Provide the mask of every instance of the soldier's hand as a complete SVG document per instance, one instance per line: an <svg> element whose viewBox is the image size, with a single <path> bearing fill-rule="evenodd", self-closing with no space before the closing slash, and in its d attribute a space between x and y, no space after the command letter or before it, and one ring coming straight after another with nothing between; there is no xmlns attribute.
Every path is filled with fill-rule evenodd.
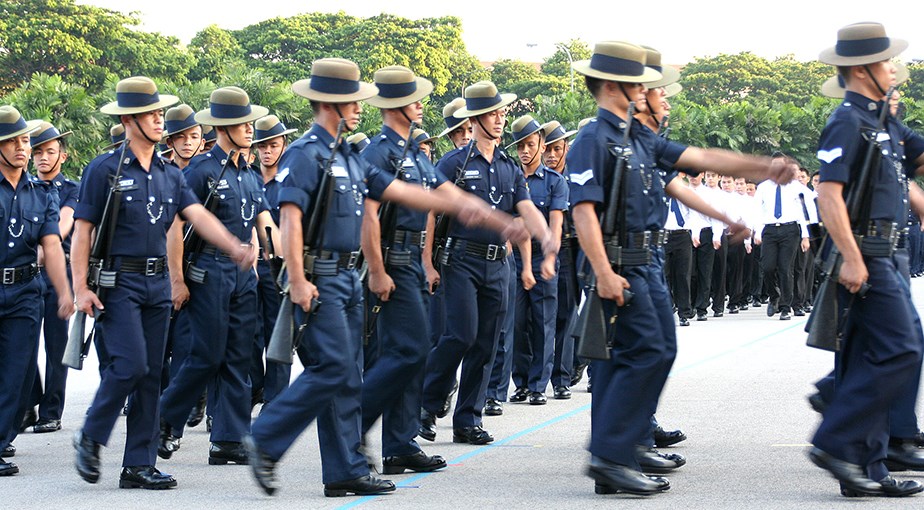
<svg viewBox="0 0 924 510"><path fill-rule="evenodd" d="M778 184L786 184L795 179L799 169L798 165L787 158L773 158L770 163L767 172L767 178Z"/></svg>
<svg viewBox="0 0 924 510"><path fill-rule="evenodd" d="M487 220L491 213L491 209L481 200L465 200L461 205L459 210L456 216L459 221L468 227L477 227Z"/></svg>
<svg viewBox="0 0 924 510"><path fill-rule="evenodd" d="M60 295L58 298L58 317L61 319L66 320L74 313L75 307L74 301L73 297L69 291L66 295Z"/></svg>
<svg viewBox="0 0 924 510"><path fill-rule="evenodd" d="M529 239L530 235L522 221L513 221L508 223L501 234L510 242L514 244L519 244Z"/></svg>
<svg viewBox="0 0 924 510"><path fill-rule="evenodd" d="M625 302L623 291L631 287L629 282L623 277L610 270L606 270L603 274L597 274L597 287L598 295L602 298L616 301L618 306L623 306Z"/></svg>
<svg viewBox="0 0 924 510"><path fill-rule="evenodd" d="M290 282L290 286L289 290L290 294L290 298L293 303L301 307L305 312L309 312L312 305L312 301L318 299L319 293L315 285L305 279L297 282Z"/></svg>
<svg viewBox="0 0 924 510"><path fill-rule="evenodd" d="M239 266L241 270L247 270L253 267L256 260L256 253L253 247L250 243L241 243L231 256L232 260Z"/></svg>
<svg viewBox="0 0 924 510"><path fill-rule="evenodd" d="M434 268L432 264L428 263L425 266L425 271L427 280L428 290L430 294L434 294L436 287L441 283L441 278L439 272Z"/></svg>
<svg viewBox="0 0 924 510"><path fill-rule="evenodd" d="M737 244L742 242L751 235L751 231L744 224L735 222L729 225L728 229L730 236L729 242L732 244Z"/></svg>
<svg viewBox="0 0 924 510"><path fill-rule="evenodd" d="M712 243L715 250L719 250L721 247L721 240L714 240Z"/></svg>
<svg viewBox="0 0 924 510"><path fill-rule="evenodd" d="M174 310L180 310L188 302L190 295L189 290L184 281L181 280L171 281L171 287L172 301Z"/></svg>
<svg viewBox="0 0 924 510"><path fill-rule="evenodd" d="M387 302L389 299L391 294L396 288L392 278L385 272L376 272L370 271L368 277L369 290L379 298L383 302Z"/></svg>
<svg viewBox="0 0 924 510"><path fill-rule="evenodd" d="M801 251L804 253L808 251L810 247L810 243L808 238L802 238L800 243Z"/></svg>
<svg viewBox="0 0 924 510"><path fill-rule="evenodd" d="M698 234L697 234L692 237L692 244L694 248L698 248L700 246L701 242L699 237Z"/></svg>
<svg viewBox="0 0 924 510"><path fill-rule="evenodd" d="M521 279L522 285L524 290L529 291L535 286L536 282L535 278L530 268L525 268L521 273Z"/></svg>
<svg viewBox="0 0 924 510"><path fill-rule="evenodd" d="M105 309L103 305L96 294L88 289L83 289L77 293L76 300L76 308L91 317L94 316L93 308L101 310Z"/></svg>
<svg viewBox="0 0 924 510"><path fill-rule="evenodd" d="M550 231L542 241L543 255L548 258L551 255L557 255L560 249L560 239L553 236Z"/></svg>
<svg viewBox="0 0 924 510"><path fill-rule="evenodd" d="M548 257L543 260L541 267L541 276L543 280L548 281L554 278L556 272L555 269L555 258Z"/></svg>
<svg viewBox="0 0 924 510"><path fill-rule="evenodd" d="M861 287L867 280L869 276L865 263L861 260L855 262L851 262L845 259L840 268L838 278L839 283L845 286L850 293L857 293Z"/></svg>

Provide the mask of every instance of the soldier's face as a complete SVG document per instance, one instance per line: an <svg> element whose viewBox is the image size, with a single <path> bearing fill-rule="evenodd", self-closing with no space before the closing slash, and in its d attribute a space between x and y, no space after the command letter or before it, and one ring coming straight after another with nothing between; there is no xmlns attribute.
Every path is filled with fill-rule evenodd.
<svg viewBox="0 0 924 510"><path fill-rule="evenodd" d="M473 130L470 120L466 120L463 125L450 132L449 137L456 148L466 145L470 142Z"/></svg>
<svg viewBox="0 0 924 510"><path fill-rule="evenodd" d="M359 101L349 103L341 104L339 106L340 114L346 122L346 131L353 131L360 123L362 111L362 106Z"/></svg>
<svg viewBox="0 0 924 510"><path fill-rule="evenodd" d="M503 130L506 122L506 108L499 108L499 109L483 114L478 117L479 121L479 126L491 137L496 140L501 138L503 134Z"/></svg>
<svg viewBox="0 0 924 510"><path fill-rule="evenodd" d="M230 136L233 143L245 148L250 147L253 137L253 124L249 122L226 127L227 133Z"/></svg>
<svg viewBox="0 0 924 510"><path fill-rule="evenodd" d="M260 142L256 146L261 165L266 168L276 164L285 147L282 137L276 137L266 141Z"/></svg>
<svg viewBox="0 0 924 510"><path fill-rule="evenodd" d="M0 149L5 159L0 161L0 165L7 166L7 162L13 165L13 169L19 170L26 166L31 153L30 136L25 134L0 142Z"/></svg>
<svg viewBox="0 0 924 510"><path fill-rule="evenodd" d="M40 174L44 174L51 173L59 169L61 164L67 159L67 153L62 151L59 142L56 140L32 148L32 158L36 171Z"/></svg>
<svg viewBox="0 0 924 510"><path fill-rule="evenodd" d="M534 164L536 160L536 155L544 151L545 146L542 142L539 133L534 133L517 143L517 153L522 165Z"/></svg>
<svg viewBox="0 0 924 510"><path fill-rule="evenodd" d="M412 121L419 125L423 122L423 106L421 101L418 101L409 105L408 105L403 108L404 114Z"/></svg>
<svg viewBox="0 0 924 510"><path fill-rule="evenodd" d="M422 143L424 144L420 144L420 150L426 155L427 159L432 160L432 155L431 157L432 149L432 145L429 143Z"/></svg>
<svg viewBox="0 0 924 510"><path fill-rule="evenodd" d="M657 87L659 88L649 89L646 96L646 100L650 111L653 113L662 113L666 108L666 93L664 87Z"/></svg>
<svg viewBox="0 0 924 510"><path fill-rule="evenodd" d="M543 156L544 163L551 168L559 172L563 170L565 158L567 151L567 140L559 140L545 146L546 147Z"/></svg>
<svg viewBox="0 0 924 510"><path fill-rule="evenodd" d="M135 128L140 127L143 132L144 137L155 140L159 140L163 137L164 115L163 109L133 115L135 122L122 122L126 127L126 133L130 133ZM138 137L127 136L127 138L136 138ZM135 124L137 121L137 127Z"/></svg>
<svg viewBox="0 0 924 510"><path fill-rule="evenodd" d="M177 154L184 159L190 159L199 153L202 143L201 127L197 126L175 134L167 139L168 146L172 147Z"/></svg>

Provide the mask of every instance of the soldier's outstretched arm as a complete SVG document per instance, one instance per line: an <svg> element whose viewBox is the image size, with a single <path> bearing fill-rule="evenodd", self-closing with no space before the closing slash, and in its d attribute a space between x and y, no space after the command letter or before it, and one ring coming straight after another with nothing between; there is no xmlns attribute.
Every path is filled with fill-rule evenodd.
<svg viewBox="0 0 924 510"><path fill-rule="evenodd" d="M690 168L702 172L720 169L724 174L736 177L741 177L757 182L769 179L780 184L786 184L794 179L798 170L798 165L786 161L782 158L774 158L742 154L723 149L688 147L681 155L675 166L679 168Z"/></svg>
<svg viewBox="0 0 924 510"><path fill-rule="evenodd" d="M192 223L197 232L207 241L225 252L244 270L252 266L257 255L249 243L243 243L231 234L217 218L200 204L196 203L185 208L181 212L185 219Z"/></svg>

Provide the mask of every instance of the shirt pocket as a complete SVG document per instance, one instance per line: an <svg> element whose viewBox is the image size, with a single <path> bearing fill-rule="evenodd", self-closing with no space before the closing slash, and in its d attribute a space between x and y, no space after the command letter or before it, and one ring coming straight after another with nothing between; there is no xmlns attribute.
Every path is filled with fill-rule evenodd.
<svg viewBox="0 0 924 510"><path fill-rule="evenodd" d="M38 244L40 233L45 220L45 212L34 210L23 210L21 216L20 230L18 233L15 224L11 224L9 228L14 237L17 237L24 242L31 248L35 248Z"/></svg>
<svg viewBox="0 0 924 510"><path fill-rule="evenodd" d="M333 199L332 210L337 217L356 217L362 215L361 211L363 198L359 185L355 183L348 177L336 177L334 184L332 198Z"/></svg>
<svg viewBox="0 0 924 510"><path fill-rule="evenodd" d="M146 207L147 202L149 201L143 190L139 189L123 190L122 193L119 215L120 218L124 217L129 223L139 223L147 220Z"/></svg>

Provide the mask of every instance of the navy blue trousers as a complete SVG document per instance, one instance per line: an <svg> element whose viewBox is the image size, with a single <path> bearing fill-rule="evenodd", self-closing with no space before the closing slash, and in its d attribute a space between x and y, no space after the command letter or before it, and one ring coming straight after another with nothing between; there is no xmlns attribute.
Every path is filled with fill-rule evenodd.
<svg viewBox="0 0 924 510"><path fill-rule="evenodd" d="M555 324L555 339L554 356L551 377L552 387L569 387L574 367L574 340L566 330L570 318L578 302L580 295L580 290L577 279L574 255L575 250L569 247L563 247L559 253L558 290L558 306Z"/></svg>
<svg viewBox="0 0 924 510"><path fill-rule="evenodd" d="M46 357L44 386L38 370L36 370L32 392L30 407L38 406L38 415L39 421L52 420L60 420L63 413L67 372L67 368L61 363L68 336L68 321L60 319L57 315L58 303L58 296L47 275L46 271L42 269L41 273L44 285L44 292L43 296L44 304L43 322L44 344ZM70 277L70 269L68 265L67 270Z"/></svg>
<svg viewBox="0 0 924 510"><path fill-rule="evenodd" d="M264 366L264 354L272 335L280 305L281 297L273 280L268 262L261 259L257 265L259 277L257 289L259 321L252 352L250 374L252 385L252 392L255 396L262 389L264 401L269 402L284 389L288 386L291 370L290 365L273 362L266 360Z"/></svg>
<svg viewBox="0 0 924 510"><path fill-rule="evenodd" d="M451 389L457 368L462 364L458 395L453 417L453 428L481 426L486 393L503 319L507 306L510 265L507 260L489 261L465 253L461 242L451 250L450 264L442 266L441 275L447 309L444 334L429 353L422 400L422 407L433 415L439 410Z"/></svg>
<svg viewBox="0 0 924 510"><path fill-rule="evenodd" d="M518 274L511 265L508 282L508 288L507 311L502 320L502 326L487 389L486 398L492 398L500 402L506 402L513 368L513 355L515 335L515 313L517 290L521 284Z"/></svg>
<svg viewBox="0 0 924 510"><path fill-rule="evenodd" d="M171 301L169 275L165 273L149 277L138 273L119 273L116 287L107 291L104 302L105 314L97 326L105 339L105 347L109 360L103 372L101 382L87 415L83 429L85 436L99 443L107 444L126 399L131 395L132 403L126 422L127 436L122 466L155 465L159 422L158 403Z"/></svg>
<svg viewBox="0 0 924 510"><path fill-rule="evenodd" d="M357 271L341 271L338 275L315 278L322 303L311 317L302 338L299 353L305 364L305 370L264 409L252 426L252 434L260 448L272 459L279 460L308 426L316 419L321 457L323 482L328 483L359 478L369 473L365 458L359 452L361 433L362 353L361 345L362 313L362 292ZM296 306L296 324L303 322L306 315Z"/></svg>
<svg viewBox="0 0 924 510"><path fill-rule="evenodd" d="M551 280L544 280L541 275L542 254L538 253L533 255L531 263L536 283L528 292L523 288L522 280L518 278L518 283L515 302L515 319L512 379L516 388L526 388L531 392L545 393L551 376L553 362L555 338L555 324L558 305L558 261L556 260L556 274ZM518 277L522 273L523 263L518 252L514 252Z"/></svg>
<svg viewBox="0 0 924 510"><path fill-rule="evenodd" d="M18 434L20 425L27 408L34 379L36 375L41 310L42 306L42 282L38 277L29 281L11 285L0 285L0 448L4 448L12 442Z"/></svg>

